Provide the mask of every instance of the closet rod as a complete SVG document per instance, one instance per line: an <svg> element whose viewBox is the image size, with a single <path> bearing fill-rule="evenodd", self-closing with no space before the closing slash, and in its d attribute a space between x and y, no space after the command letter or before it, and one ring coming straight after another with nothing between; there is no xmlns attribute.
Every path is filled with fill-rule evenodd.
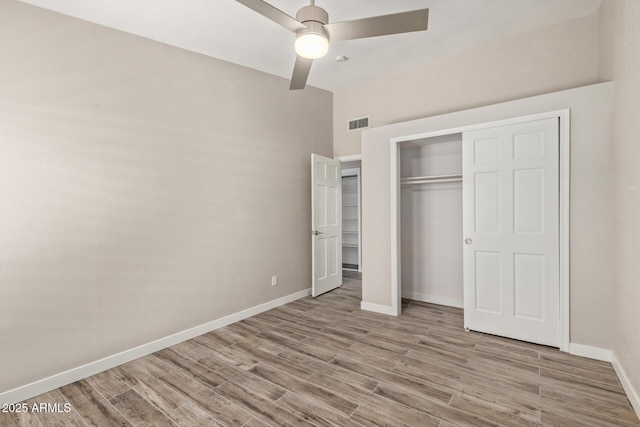
<svg viewBox="0 0 640 427"><path fill-rule="evenodd" d="M440 175L438 176L426 176L406 178L401 179L401 185L403 186L418 185L431 184L453 182L462 182L462 175Z"/></svg>
<svg viewBox="0 0 640 427"><path fill-rule="evenodd" d="M408 182L401 182L401 186L405 187L406 186L423 185L428 184L432 184L452 182L462 182L462 178L445 178L441 179L421 180L410 181Z"/></svg>

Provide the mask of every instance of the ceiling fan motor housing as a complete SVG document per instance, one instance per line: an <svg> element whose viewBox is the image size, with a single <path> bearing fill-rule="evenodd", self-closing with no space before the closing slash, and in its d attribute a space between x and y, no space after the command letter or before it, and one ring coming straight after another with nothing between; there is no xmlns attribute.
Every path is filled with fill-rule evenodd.
<svg viewBox="0 0 640 427"><path fill-rule="evenodd" d="M299 10L296 15L296 20L307 26L306 29L299 30L296 34L300 36L306 33L315 33L323 35L329 41L329 36L327 32L324 28L324 26L328 21L328 13L324 9L314 5L310 5Z"/></svg>
<svg viewBox="0 0 640 427"><path fill-rule="evenodd" d="M304 24L305 24L309 21L317 22L323 25L328 24L328 13L322 8L314 5L310 5L302 8L297 12L296 16L296 20Z"/></svg>

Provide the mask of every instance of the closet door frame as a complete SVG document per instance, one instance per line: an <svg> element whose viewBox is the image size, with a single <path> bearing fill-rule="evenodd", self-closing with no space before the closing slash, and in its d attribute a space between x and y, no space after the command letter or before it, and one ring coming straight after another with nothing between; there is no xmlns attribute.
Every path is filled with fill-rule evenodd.
<svg viewBox="0 0 640 427"><path fill-rule="evenodd" d="M399 315L401 311L401 274L400 267L401 263L400 242L400 165L399 144L408 141L465 132L550 118L559 118L559 126L559 255L560 285L559 308L559 335L560 351L569 352L570 313L569 276L569 226L570 156L570 109L559 110L489 122L479 123L464 126L408 135L397 136L390 139L390 186L391 196L390 200L391 218L390 224L391 236L391 302L392 314Z"/></svg>

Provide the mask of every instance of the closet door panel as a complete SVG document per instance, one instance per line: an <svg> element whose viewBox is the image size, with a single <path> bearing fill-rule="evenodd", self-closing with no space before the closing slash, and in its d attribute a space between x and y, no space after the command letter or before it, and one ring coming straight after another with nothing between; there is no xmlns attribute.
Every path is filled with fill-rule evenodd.
<svg viewBox="0 0 640 427"><path fill-rule="evenodd" d="M474 203L474 217L475 222L474 227L475 231L479 233L499 233L501 228L500 219L501 202L500 179L500 171L492 171L490 172L481 172L474 175L475 186Z"/></svg>
<svg viewBox="0 0 640 427"><path fill-rule="evenodd" d="M544 233L544 169L540 168L528 169L514 170L514 234L534 234L539 235Z"/></svg>
<svg viewBox="0 0 640 427"><path fill-rule="evenodd" d="M516 253L514 256L514 292L515 300L514 315L519 318L543 321L545 316L544 309L545 309L544 298L544 268L545 260L543 255L522 254Z"/></svg>
<svg viewBox="0 0 640 427"><path fill-rule="evenodd" d="M553 118L463 133L463 183L464 289L465 327L469 329L552 346L559 346L559 149L558 118Z"/></svg>
<svg viewBox="0 0 640 427"><path fill-rule="evenodd" d="M475 309L479 311L500 315L502 311L501 260L501 254L498 252L484 251L476 251L474 260L475 264L474 268L475 292Z"/></svg>

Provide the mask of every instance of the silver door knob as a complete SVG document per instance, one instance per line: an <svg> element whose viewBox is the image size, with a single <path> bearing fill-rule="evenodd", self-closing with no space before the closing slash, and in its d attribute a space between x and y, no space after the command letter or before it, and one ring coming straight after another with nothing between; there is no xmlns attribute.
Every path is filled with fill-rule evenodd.
<svg viewBox="0 0 640 427"><path fill-rule="evenodd" d="M324 234L323 232L315 230L316 231L312 231L312 235L315 235L316 236Z"/></svg>
<svg viewBox="0 0 640 427"><path fill-rule="evenodd" d="M464 243L468 245L472 244L472 239L470 238L466 238L464 242L466 242Z"/></svg>

